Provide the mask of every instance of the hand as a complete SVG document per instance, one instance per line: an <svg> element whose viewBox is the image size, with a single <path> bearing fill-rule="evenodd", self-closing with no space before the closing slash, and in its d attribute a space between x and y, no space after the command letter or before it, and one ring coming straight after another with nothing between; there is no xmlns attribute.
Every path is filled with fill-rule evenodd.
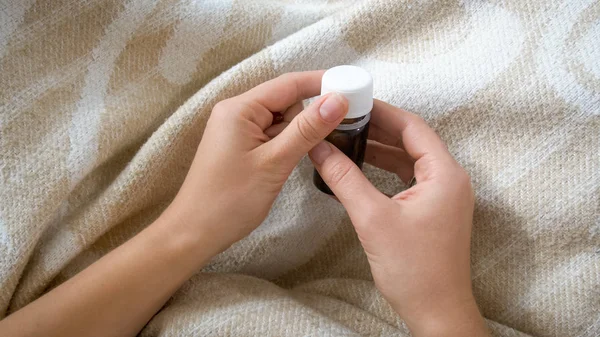
<svg viewBox="0 0 600 337"><path fill-rule="evenodd" d="M0 322L0 335L21 336L113 336L136 335L181 285L206 264L213 256L248 234L264 220L287 177L302 157L336 127L347 112L347 102L339 95L327 95L318 99L302 112L302 99L318 95L322 71L287 74L260 85L241 95L221 102L215 106L188 174L176 198L162 215L138 234L50 292ZM273 125L273 112L283 112L283 123Z"/></svg>
<svg viewBox="0 0 600 337"><path fill-rule="evenodd" d="M302 112L302 100L319 94L323 71L312 71L286 74L258 86L238 96L219 102L214 108L188 174L178 194L164 216L175 217L197 236L211 239L206 244L212 245L216 254L247 235L265 219L276 197L293 169L307 152L326 137L340 122L347 112L347 102L343 96L336 94L326 95L317 99ZM280 112L283 116L283 123L273 124L273 112Z"/></svg>
<svg viewBox="0 0 600 337"><path fill-rule="evenodd" d="M397 173L405 183L414 175L418 184L390 198L381 193L367 180L358 167L331 144L323 141L310 152L311 159L324 180L347 210L368 258L376 286L408 325L414 335L452 336L457 335L487 335L484 323L479 313L472 294L470 274L470 240L474 198L469 176L452 157L443 143L421 118L380 101L375 101L372 115L366 161L376 166Z"/></svg>

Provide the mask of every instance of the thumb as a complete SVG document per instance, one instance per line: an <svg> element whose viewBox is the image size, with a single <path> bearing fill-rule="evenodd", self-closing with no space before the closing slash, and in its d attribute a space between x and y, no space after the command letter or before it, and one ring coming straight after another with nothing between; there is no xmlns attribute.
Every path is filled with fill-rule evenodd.
<svg viewBox="0 0 600 337"><path fill-rule="evenodd" d="M347 113L348 109L348 103L345 97L337 93L330 93L319 98L309 105L305 110L298 114L282 132L273 139L265 144L267 149L280 164L287 165L294 167L302 158L311 149L320 142L337 127Z"/></svg>
<svg viewBox="0 0 600 337"><path fill-rule="evenodd" d="M337 148L328 142L323 141L312 149L309 153L310 158L322 178L346 209L351 218L353 218L364 212L365 208L380 204L389 199L375 188L364 175L358 166Z"/></svg>

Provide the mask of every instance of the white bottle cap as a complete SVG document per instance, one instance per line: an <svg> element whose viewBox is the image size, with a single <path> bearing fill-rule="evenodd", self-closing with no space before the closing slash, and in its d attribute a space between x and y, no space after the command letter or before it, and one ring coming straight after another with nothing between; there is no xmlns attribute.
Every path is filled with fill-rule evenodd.
<svg viewBox="0 0 600 337"><path fill-rule="evenodd" d="M330 92L335 92L344 96L348 101L349 105L349 109L345 118L358 118L366 115L372 110L373 104L373 81L371 75L365 70L356 66L346 65L342 65L328 69L324 74L322 78L321 91L321 96Z"/></svg>

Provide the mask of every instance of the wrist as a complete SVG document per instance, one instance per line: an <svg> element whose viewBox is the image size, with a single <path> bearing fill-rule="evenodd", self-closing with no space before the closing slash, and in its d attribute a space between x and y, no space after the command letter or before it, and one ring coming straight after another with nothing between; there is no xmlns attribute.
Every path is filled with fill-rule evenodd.
<svg viewBox="0 0 600 337"><path fill-rule="evenodd" d="M209 231L209 219L202 217L191 217L181 208L173 202L159 217L152 225L152 231L158 236L165 247L179 256L182 262L189 261L190 266L197 271L209 262L211 258L218 254L228 247L216 238L214 234Z"/></svg>
<svg viewBox="0 0 600 337"><path fill-rule="evenodd" d="M436 336L489 336L486 324L481 314L473 297L471 296L462 300L444 303L442 302L434 308L431 308L405 318L405 320L413 336L417 337Z"/></svg>

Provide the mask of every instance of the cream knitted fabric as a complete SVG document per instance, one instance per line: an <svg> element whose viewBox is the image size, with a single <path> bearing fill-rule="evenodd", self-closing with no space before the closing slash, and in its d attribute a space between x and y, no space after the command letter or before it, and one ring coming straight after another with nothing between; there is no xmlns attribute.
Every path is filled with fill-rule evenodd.
<svg viewBox="0 0 600 337"><path fill-rule="evenodd" d="M191 162L213 104L285 72L323 68L350 63L369 69L375 80L375 96L422 115L447 143L450 150L471 174L477 195L472 248L474 293L496 336L599 336L600 327L600 2L592 0L570 1L507 0L503 1L398 1L94 0L1 0L0 13L0 311L5 315L21 308L116 247L153 221L173 198ZM408 332L374 288L366 260L343 209L312 187L310 162L305 159L294 171L265 223L248 237L214 259L208 267L185 284L143 331L141 336L236 336L339 335L406 336ZM390 193L399 191L403 185L390 175L368 166L364 171L379 188Z"/></svg>

